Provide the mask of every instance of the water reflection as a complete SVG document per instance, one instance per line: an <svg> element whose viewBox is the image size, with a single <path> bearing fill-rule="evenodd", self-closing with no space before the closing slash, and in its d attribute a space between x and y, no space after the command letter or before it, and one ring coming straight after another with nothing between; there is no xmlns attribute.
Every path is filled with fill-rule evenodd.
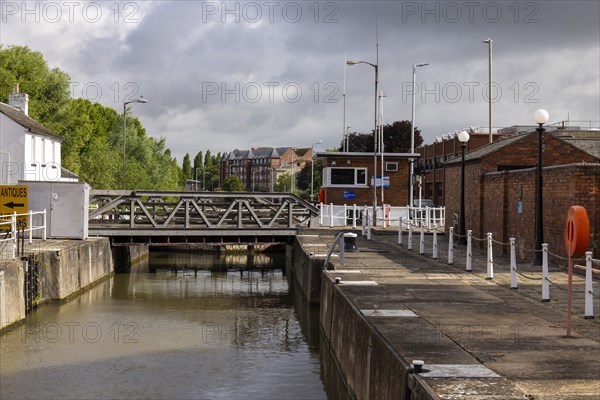
<svg viewBox="0 0 600 400"><path fill-rule="evenodd" d="M320 376L317 340L309 343L300 323L294 307L289 284L278 261L271 257L263 263L254 260L250 269L237 259L225 264L215 264L216 255L154 254L148 262L148 272L135 268L131 274L120 274L66 304L44 306L30 316L23 326L3 336L0 345L0 398L186 398L221 399L324 399L325 395Z"/></svg>

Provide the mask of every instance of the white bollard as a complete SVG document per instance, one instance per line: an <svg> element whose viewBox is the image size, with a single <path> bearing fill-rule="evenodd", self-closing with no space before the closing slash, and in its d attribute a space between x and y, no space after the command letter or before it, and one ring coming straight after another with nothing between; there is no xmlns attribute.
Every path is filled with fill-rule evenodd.
<svg viewBox="0 0 600 400"><path fill-rule="evenodd" d="M449 229L449 234L448 253L448 263L449 265L453 265L454 261L453 239L453 237L454 232L453 227L451 227Z"/></svg>
<svg viewBox="0 0 600 400"><path fill-rule="evenodd" d="M408 222L408 239L407 248L408 250L412 250L412 244L413 246L412 239L412 222L410 219Z"/></svg>
<svg viewBox="0 0 600 400"><path fill-rule="evenodd" d="M472 230L468 230L467 233L467 241L466 260L466 271L472 271Z"/></svg>
<svg viewBox="0 0 600 400"><path fill-rule="evenodd" d="M32 227L33 227L32 221L33 215L33 211L31 210L29 210L29 244L32 244L32 235L33 231Z"/></svg>
<svg viewBox="0 0 600 400"><path fill-rule="evenodd" d="M333 228L334 226L334 207L333 203L330 203L330 227Z"/></svg>
<svg viewBox="0 0 600 400"><path fill-rule="evenodd" d="M398 244L401 245L402 245L403 237L402 227L403 221L402 217L400 217L399 220L398 241Z"/></svg>
<svg viewBox="0 0 600 400"><path fill-rule="evenodd" d="M438 252L437 233L437 226L438 225L434 224L433 229L433 242L432 257L433 259L437 259L438 257Z"/></svg>
<svg viewBox="0 0 600 400"><path fill-rule="evenodd" d="M371 241L371 232L372 222L371 217L369 212L367 212L367 219L368 223L367 230L367 240Z"/></svg>
<svg viewBox="0 0 600 400"><path fill-rule="evenodd" d="M421 224L420 237L419 254L422 255L425 253L425 248L424 231L425 227L422 225Z"/></svg>
<svg viewBox="0 0 600 400"><path fill-rule="evenodd" d="M355 229L356 229L357 225L356 224L357 207L356 204L353 204L353 211L352 228Z"/></svg>
<svg viewBox="0 0 600 400"><path fill-rule="evenodd" d="M593 304L593 296L592 273L592 253L593 252L589 251L585 253L586 255L586 273L585 296L585 306L584 319L594 319Z"/></svg>
<svg viewBox="0 0 600 400"><path fill-rule="evenodd" d="M548 265L548 244L543 242L542 247L542 297L541 302L550 302L549 286Z"/></svg>
<svg viewBox="0 0 600 400"><path fill-rule="evenodd" d="M513 289L518 289L517 276L516 253L516 239L514 238L510 238L510 265L511 281L510 288Z"/></svg>
<svg viewBox="0 0 600 400"><path fill-rule="evenodd" d="M493 269L493 250L492 233L487 232L487 270L486 279L490 280L493 279L494 272Z"/></svg>

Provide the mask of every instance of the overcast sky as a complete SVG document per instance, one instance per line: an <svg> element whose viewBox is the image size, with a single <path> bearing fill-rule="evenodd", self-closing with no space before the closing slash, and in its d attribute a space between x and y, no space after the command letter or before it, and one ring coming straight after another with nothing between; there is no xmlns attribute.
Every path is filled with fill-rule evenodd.
<svg viewBox="0 0 600 400"><path fill-rule="evenodd" d="M376 63L376 8L378 19L380 90L384 90L383 118L385 123L411 118L412 65L420 62L431 65L417 69L416 126L421 129L426 143L434 140L436 136L471 126L488 127L488 45L481 42L489 37L493 39L493 127L531 124L536 108L548 109L551 123L563 120L600 120L600 1L485 2L481 1L436 2L356 1L273 1L239 2L185 1L29 2L1 0L1 42L6 45L25 45L43 53L50 65L70 73L72 97L84 97L122 111L123 100L143 96L150 102L131 107L151 136L167 138L167 145L180 162L184 154L210 149L213 153L260 146L287 146L308 147L322 139L319 150L339 145L344 130L342 94L346 92L346 124L351 131L368 132L374 126L374 68L368 65L345 66L345 58Z"/></svg>

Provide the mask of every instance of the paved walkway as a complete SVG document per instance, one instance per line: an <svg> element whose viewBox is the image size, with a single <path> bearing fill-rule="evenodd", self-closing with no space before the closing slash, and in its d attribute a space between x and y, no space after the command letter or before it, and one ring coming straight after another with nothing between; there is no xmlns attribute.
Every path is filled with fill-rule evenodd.
<svg viewBox="0 0 600 400"><path fill-rule="evenodd" d="M456 248L454 265L448 265L445 250L440 248L440 259L431 259L431 236L427 236L426 254L419 255L419 238L414 236L413 251L406 250L406 236L402 247L397 244L397 232L374 231L372 242L359 236L357 242L360 252L346 253L344 265L340 264L338 256L331 259L335 269L329 276L342 278L340 289L361 311L368 320L409 363L415 359L424 360L426 373L420 374L441 398L456 399L600 399L600 317L583 319L584 276L573 276L573 302L572 337L566 339L566 268L559 259L550 265L550 302L541 302L541 271L527 263L519 264L519 286L517 290L510 290L509 262L507 256L494 255L495 268L493 280L486 280L486 256L480 250L474 249L473 273L464 271L464 251L461 246ZM333 239L332 231L319 231L299 238L306 250L324 258ZM597 315L600 310L600 302L597 294L593 303ZM600 284L594 279L594 293L600 293Z"/></svg>

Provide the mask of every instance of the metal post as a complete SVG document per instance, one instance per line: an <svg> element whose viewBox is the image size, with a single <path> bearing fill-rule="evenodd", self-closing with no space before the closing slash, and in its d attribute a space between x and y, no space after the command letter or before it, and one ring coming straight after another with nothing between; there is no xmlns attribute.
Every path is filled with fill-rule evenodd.
<svg viewBox="0 0 600 400"><path fill-rule="evenodd" d="M370 213L367 213L367 222L368 222L367 229L367 240L371 241L371 234L372 220L371 216L368 215Z"/></svg>
<svg viewBox="0 0 600 400"><path fill-rule="evenodd" d="M511 281L510 288L513 289L517 289L518 287L517 278L516 251L516 239L514 238L510 238L510 261L511 277Z"/></svg>
<svg viewBox="0 0 600 400"><path fill-rule="evenodd" d="M357 208L356 204L353 204L353 210L352 227L354 229L356 229L357 225L356 226L357 214Z"/></svg>
<svg viewBox="0 0 600 400"><path fill-rule="evenodd" d="M347 206L348 205L344 204L343 215L344 220L343 221L343 226L346 226L347 222Z"/></svg>
<svg viewBox="0 0 600 400"><path fill-rule="evenodd" d="M366 233L366 223L367 225L366 219L368 215L368 211L367 206L364 206L363 213L362 211L361 226L361 235L364 237Z"/></svg>
<svg viewBox="0 0 600 400"><path fill-rule="evenodd" d="M403 234L402 229L403 220L401 216L399 219L398 240L398 244L401 245L402 245L403 238L402 235Z"/></svg>
<svg viewBox="0 0 600 400"><path fill-rule="evenodd" d="M330 227L333 228L334 226L334 207L333 203L330 203Z"/></svg>
<svg viewBox="0 0 600 400"><path fill-rule="evenodd" d="M548 244L543 242L542 247L542 297L541 302L549 302L550 300L549 288L548 257Z"/></svg>
<svg viewBox="0 0 600 400"><path fill-rule="evenodd" d="M126 186L126 108L127 102L124 102L123 107L123 151L122 180L122 189L125 190Z"/></svg>
<svg viewBox="0 0 600 400"><path fill-rule="evenodd" d="M542 151L543 145L543 135L544 129L540 123L539 126L536 130L538 133L538 154L537 177L537 182L536 187L537 191L536 196L536 209L535 242L535 249L533 265L540 265L541 259L540 251L542 248L542 244L544 240L543 235L543 184L542 173L543 155Z"/></svg>
<svg viewBox="0 0 600 400"><path fill-rule="evenodd" d="M13 261L16 257L18 241L16 220L17 222L16 215L16 210L12 215L11 226L13 242L13 248L12 255Z"/></svg>
<svg viewBox="0 0 600 400"><path fill-rule="evenodd" d="M467 241L466 260L466 271L472 271L472 230L468 230L467 233Z"/></svg>
<svg viewBox="0 0 600 400"><path fill-rule="evenodd" d="M453 227L449 227L449 234L448 253L448 263L449 265L453 265L454 261L453 238L454 231Z"/></svg>
<svg viewBox="0 0 600 400"><path fill-rule="evenodd" d="M43 222L42 239L44 241L46 241L47 237L46 219L46 209L44 209L43 212Z"/></svg>
<svg viewBox="0 0 600 400"><path fill-rule="evenodd" d="M33 214L32 210L29 210L29 244L32 244L32 237L33 227L32 220Z"/></svg>
<svg viewBox="0 0 600 400"><path fill-rule="evenodd" d="M432 257L433 259L437 259L438 257L438 252L437 233L437 225L434 225L433 230L433 242Z"/></svg>
<svg viewBox="0 0 600 400"><path fill-rule="evenodd" d="M420 229L420 239L419 254L422 255L425 253L425 249L424 232L424 228L423 224L421 224Z"/></svg>
<svg viewBox="0 0 600 400"><path fill-rule="evenodd" d="M585 296L585 306L584 319L594 319L593 302L593 294L592 271L592 252L590 251L585 252L586 258L586 273Z"/></svg>
<svg viewBox="0 0 600 400"><path fill-rule="evenodd" d="M492 233L487 232L487 270L486 279L490 280L493 279L493 273L494 275L493 266L493 250Z"/></svg>
<svg viewBox="0 0 600 400"><path fill-rule="evenodd" d="M321 227L323 225L323 221L324 213L323 214L324 209L324 205L321 201L320 203L320 223Z"/></svg>
<svg viewBox="0 0 600 400"><path fill-rule="evenodd" d="M465 231L466 227L465 218L465 153L466 143L461 141L461 181L460 204L459 229L459 235L458 239L457 244L461 245L465 245Z"/></svg>
<svg viewBox="0 0 600 400"><path fill-rule="evenodd" d="M413 245L412 236L412 222L409 218L408 225L408 242L407 246L408 250L412 250Z"/></svg>

